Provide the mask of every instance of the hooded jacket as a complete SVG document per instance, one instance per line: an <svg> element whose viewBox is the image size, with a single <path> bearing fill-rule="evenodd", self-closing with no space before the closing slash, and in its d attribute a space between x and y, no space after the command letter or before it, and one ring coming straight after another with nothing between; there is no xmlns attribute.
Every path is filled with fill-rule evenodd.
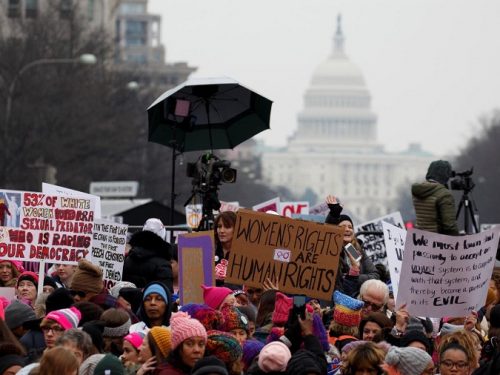
<svg viewBox="0 0 500 375"><path fill-rule="evenodd" d="M412 185L412 193L413 201L416 213L416 227L419 229L442 234L453 235L458 235L458 228L456 220L456 214L454 197L447 188L446 184L452 174L451 166L447 161L433 161L428 170L426 177L427 181L422 183L416 183Z"/></svg>
<svg viewBox="0 0 500 375"><path fill-rule="evenodd" d="M144 290L147 290L150 285L155 284L160 285L165 291L167 298L166 304L167 304L165 312L163 316L163 326L168 327L170 324L170 319L172 312L172 307L173 303L171 293L165 285L160 282L154 281L145 286ZM151 328L151 324L149 319L146 313L144 305L144 298L137 313L138 318L144 323L146 327ZM131 329L130 332L134 332L136 330Z"/></svg>
<svg viewBox="0 0 500 375"><path fill-rule="evenodd" d="M147 231L141 231L133 234L129 242L132 248L124 261L123 280L134 283L139 288L143 288L149 283L153 281L158 281L162 283L172 292L173 290L173 276L171 264L171 259L172 253L170 245L153 232Z"/></svg>

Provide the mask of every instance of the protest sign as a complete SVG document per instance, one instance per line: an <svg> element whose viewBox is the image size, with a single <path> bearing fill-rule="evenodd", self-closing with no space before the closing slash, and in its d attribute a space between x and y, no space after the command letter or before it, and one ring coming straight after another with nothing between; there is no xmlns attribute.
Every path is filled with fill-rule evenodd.
<svg viewBox="0 0 500 375"><path fill-rule="evenodd" d="M316 205L312 207L310 207L309 212L309 214L314 215L322 215L326 216L329 212L329 208L327 203L326 202L322 202L322 203Z"/></svg>
<svg viewBox="0 0 500 375"><path fill-rule="evenodd" d="M401 271L406 235L406 230L383 221L382 224L383 229L385 246L387 254L388 266L390 274L394 298L397 304L398 289Z"/></svg>
<svg viewBox="0 0 500 375"><path fill-rule="evenodd" d="M278 213L283 216L290 217L294 214L302 214L306 215L309 214L309 202L305 201L301 201L299 202L280 202L279 206L279 210Z"/></svg>
<svg viewBox="0 0 500 375"><path fill-rule="evenodd" d="M280 199L278 197L256 205L252 207L253 211L264 212L271 211L278 212L279 208Z"/></svg>
<svg viewBox="0 0 500 375"><path fill-rule="evenodd" d="M91 257L92 263L100 266L103 271L104 287L109 290L117 282L122 280L123 268L124 263L127 232L128 226L123 224L119 224L109 221L99 219L94 221L91 246Z"/></svg>
<svg viewBox="0 0 500 375"><path fill-rule="evenodd" d="M5 299L10 302L16 299L15 288L13 287L0 287L0 297L6 298ZM1 300L0 302L1 304Z"/></svg>
<svg viewBox="0 0 500 375"><path fill-rule="evenodd" d="M198 228L202 218L202 204L191 204L185 206L186 220L186 224L193 229Z"/></svg>
<svg viewBox="0 0 500 375"><path fill-rule="evenodd" d="M367 231L370 232L380 232L380 234L361 234L356 237L363 242L363 248L366 254L374 264L382 264L386 267L388 267L387 256L384 242L384 238L382 234L382 222L385 221L403 229L405 226L401 215L399 212L395 212L388 215L366 222L355 227L355 233Z"/></svg>
<svg viewBox="0 0 500 375"><path fill-rule="evenodd" d="M64 187L43 182L42 185L42 192L46 194L55 195L66 195L76 197L81 197L90 199L94 201L94 218L97 219L101 218L101 199L99 196L86 193Z"/></svg>
<svg viewBox="0 0 500 375"><path fill-rule="evenodd" d="M18 191L0 191L0 197L10 195L19 203L19 227L0 227L0 257L7 257L13 260L31 261L38 262L44 260L56 263L74 263L83 258L90 258L90 250L94 217L94 201L87 198L53 195L49 195L42 193Z"/></svg>
<svg viewBox="0 0 500 375"><path fill-rule="evenodd" d="M188 303L203 303L203 292L201 285L211 286L214 285L214 259L215 255L214 238L214 231L202 231L202 232L183 234L179 236L178 241L179 278L180 301L181 305Z"/></svg>
<svg viewBox="0 0 500 375"><path fill-rule="evenodd" d="M277 282L281 291L294 294L305 294L309 296L330 301L335 284L340 253L343 241L343 229L336 226L320 224L240 209L237 214L237 219L233 235L232 249L229 256L226 282L251 286L260 287L267 278Z"/></svg>
<svg viewBox="0 0 500 375"><path fill-rule="evenodd" d="M494 263L498 243L499 229L495 228L481 233L458 237L437 234L416 229L412 229L407 232L398 296L399 304L407 303L408 312L412 315L439 318L446 316L468 316L473 310L478 311L484 304Z"/></svg>
<svg viewBox="0 0 500 375"><path fill-rule="evenodd" d="M228 211L237 212L240 207L238 201L228 202L220 201L221 205L220 209L219 207L219 212L223 212Z"/></svg>
<svg viewBox="0 0 500 375"><path fill-rule="evenodd" d="M293 214L292 217L294 219L299 219L307 221L310 221L318 223L324 223L325 221L325 216L321 215L315 215L307 214L309 215L301 214Z"/></svg>

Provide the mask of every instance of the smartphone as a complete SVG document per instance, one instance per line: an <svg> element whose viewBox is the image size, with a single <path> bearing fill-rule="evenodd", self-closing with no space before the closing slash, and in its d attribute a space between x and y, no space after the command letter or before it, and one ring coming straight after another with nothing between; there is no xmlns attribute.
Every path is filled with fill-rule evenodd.
<svg viewBox="0 0 500 375"><path fill-rule="evenodd" d="M304 295L294 295L293 298L293 312L295 316L300 314L301 319L305 319L306 300L306 296Z"/></svg>
<svg viewBox="0 0 500 375"><path fill-rule="evenodd" d="M347 251L358 263L361 259L361 255L352 244L348 244L344 246L345 251Z"/></svg>

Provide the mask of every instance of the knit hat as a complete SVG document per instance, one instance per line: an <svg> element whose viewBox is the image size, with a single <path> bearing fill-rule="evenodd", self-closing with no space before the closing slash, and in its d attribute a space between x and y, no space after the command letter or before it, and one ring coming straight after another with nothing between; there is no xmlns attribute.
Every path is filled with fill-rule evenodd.
<svg viewBox="0 0 500 375"><path fill-rule="evenodd" d="M58 287L55 281L49 276L45 276L44 279L43 286L50 286L55 289L59 288Z"/></svg>
<svg viewBox="0 0 500 375"><path fill-rule="evenodd" d="M78 309L74 307L69 307L71 308L53 311L47 314L44 319L49 319L54 321L58 323L65 330L78 327L79 321L81 317L81 313Z"/></svg>
<svg viewBox="0 0 500 375"><path fill-rule="evenodd" d="M491 309L490 314L490 323L491 327L496 328L500 328L500 304L497 304Z"/></svg>
<svg viewBox="0 0 500 375"><path fill-rule="evenodd" d="M326 223L331 224L338 225L343 221L348 221L354 226L352 219L348 215L344 214L340 214L339 216L335 217L331 217L329 216L327 221L325 221Z"/></svg>
<svg viewBox="0 0 500 375"><path fill-rule="evenodd" d="M406 331L417 331L424 332L425 330L423 325L420 319L414 317L410 317L406 329Z"/></svg>
<svg viewBox="0 0 500 375"><path fill-rule="evenodd" d="M36 316L34 311L31 307L24 303L18 300L15 300L9 304L5 310L5 322L10 330L14 329L21 326L28 321L35 320Z"/></svg>
<svg viewBox="0 0 500 375"><path fill-rule="evenodd" d="M308 350L301 349L296 352L291 357L286 368L286 373L289 375L317 374L321 375L325 373L321 366L319 361L315 354Z"/></svg>
<svg viewBox="0 0 500 375"><path fill-rule="evenodd" d="M123 337L128 334L131 325L131 321L129 317L125 322L119 325L114 327L107 325L104 328L103 336L106 337L114 338Z"/></svg>
<svg viewBox="0 0 500 375"><path fill-rule="evenodd" d="M103 308L92 302L86 301L81 301L73 305L80 311L81 315L79 325L81 326L86 323L96 320L99 320L104 311Z"/></svg>
<svg viewBox="0 0 500 375"><path fill-rule="evenodd" d="M172 349L172 332L168 329L164 327L154 326L156 327L151 328L149 332L150 332L153 339L156 343L160 351L164 357L167 357Z"/></svg>
<svg viewBox="0 0 500 375"><path fill-rule="evenodd" d="M215 330L207 332L206 355L214 355L222 361L227 365L242 358L243 352L242 348L237 339L233 334L225 332Z"/></svg>
<svg viewBox="0 0 500 375"><path fill-rule="evenodd" d="M106 354L97 364L94 371L94 375L124 375L124 368L121 362L118 358L111 354Z"/></svg>
<svg viewBox="0 0 500 375"><path fill-rule="evenodd" d="M128 342L137 350L138 350L142 343L145 336L146 335L142 332L134 332L130 333L124 337L124 340ZM155 339L155 340L158 344L158 340ZM158 327L153 327L156 328L160 328Z"/></svg>
<svg viewBox="0 0 500 375"><path fill-rule="evenodd" d="M337 323L345 326L352 327L357 327L361 320L361 310L364 305L364 302L353 298L338 291L334 291L334 302L335 306L333 316L333 320Z"/></svg>
<svg viewBox="0 0 500 375"><path fill-rule="evenodd" d="M206 342L207 338L207 333L205 329L201 323L197 320L191 318L187 313L181 312L173 314L170 320L170 327L172 331L172 349L174 349L185 340L192 337L202 337Z"/></svg>
<svg viewBox="0 0 500 375"><path fill-rule="evenodd" d="M191 317L200 321L207 331L212 330L221 330L221 327L224 321L224 318L221 312L210 307L204 304L188 304L181 307L180 311L188 313Z"/></svg>
<svg viewBox="0 0 500 375"><path fill-rule="evenodd" d="M225 306L221 311L224 319L222 324L220 330L227 332L229 332L235 329L242 329L248 333L248 318L238 310L238 308L231 306Z"/></svg>
<svg viewBox="0 0 500 375"><path fill-rule="evenodd" d="M136 285L130 282L126 281L119 281L109 290L109 294L116 298L118 298L120 290L123 288L136 288Z"/></svg>
<svg viewBox="0 0 500 375"><path fill-rule="evenodd" d="M265 345L262 349L259 355L258 360L258 366L262 371L266 372L284 372L291 357L291 353L289 349L285 344L280 341L275 341Z"/></svg>
<svg viewBox="0 0 500 375"><path fill-rule="evenodd" d="M48 313L52 311L68 308L73 305L74 301L68 289L64 288L58 288L48 295L45 305L46 305L46 312Z"/></svg>
<svg viewBox="0 0 500 375"><path fill-rule="evenodd" d="M432 361L432 359L430 355L421 349L412 347L399 348L392 346L385 358L385 363L398 369L402 375L421 375L426 368Z"/></svg>
<svg viewBox="0 0 500 375"><path fill-rule="evenodd" d="M149 231L154 233L160 237L161 239L166 240L166 231L164 226L161 220L157 218L148 218L143 227L143 231Z"/></svg>
<svg viewBox="0 0 500 375"><path fill-rule="evenodd" d="M192 375L205 375L203 374L211 375L215 374L224 375L228 375L227 369L225 365L221 360L214 356L208 356L203 358L202 358L196 362L191 372Z"/></svg>
<svg viewBox="0 0 500 375"><path fill-rule="evenodd" d="M99 294L103 289L103 273L100 267L97 266L85 259L81 259L75 272L71 284L71 290L86 292Z"/></svg>
<svg viewBox="0 0 500 375"><path fill-rule="evenodd" d="M18 287L20 282L26 280L32 282L35 286L37 289L38 285L38 276L36 273L29 271L24 271L24 272L20 274L17 280L17 284L16 286Z"/></svg>
<svg viewBox="0 0 500 375"><path fill-rule="evenodd" d="M166 304L168 304L169 300L166 292L164 287L158 283L152 283L147 287L143 293L143 302L146 298L146 297L153 293L155 293L159 295L164 299Z"/></svg>
<svg viewBox="0 0 500 375"><path fill-rule="evenodd" d="M0 259L0 263L8 262L9 263L16 269L19 274L23 273L25 270L21 261L17 261L6 259Z"/></svg>
<svg viewBox="0 0 500 375"><path fill-rule="evenodd" d="M452 169L451 164L447 161L442 160L438 160L432 162L429 166L426 176L426 180L433 180L441 184L446 185L449 179L452 175Z"/></svg>
<svg viewBox="0 0 500 375"><path fill-rule="evenodd" d="M274 310L272 316L272 322L275 324L285 324L288 320L289 313L293 306L293 299L278 291L275 298L275 305Z"/></svg>
<svg viewBox="0 0 500 375"><path fill-rule="evenodd" d="M225 298L229 295L233 293L233 291L226 287L216 287L201 285L203 291L203 295L204 303L209 306L215 309L219 308Z"/></svg>
<svg viewBox="0 0 500 375"><path fill-rule="evenodd" d="M418 342L422 343L425 347L427 352L429 352L430 348L430 342L426 335L422 331L416 330L412 330L408 331L408 329L401 338L400 341L400 346L403 347L407 347L413 342Z"/></svg>
<svg viewBox="0 0 500 375"><path fill-rule="evenodd" d="M380 326L382 330L385 328L392 328L394 324L393 323L387 316L387 315L381 312L371 312L361 320L359 327L359 331L362 332L367 322L373 322Z"/></svg>
<svg viewBox="0 0 500 375"><path fill-rule="evenodd" d="M5 355L0 356L0 374L4 374L4 372L8 369L13 366L21 366L21 367L25 366L25 360L22 356L14 354L9 354Z"/></svg>
<svg viewBox="0 0 500 375"><path fill-rule="evenodd" d="M343 353L347 355L348 353L360 345L368 343L366 342L368 341L360 340L355 340L348 343L341 348L341 353Z"/></svg>
<svg viewBox="0 0 500 375"><path fill-rule="evenodd" d="M118 297L122 297L124 299L131 305L131 309L133 313L137 312L141 305L143 300L142 297L143 297L143 293L141 289L139 288L134 288L124 287L120 289L118 293Z"/></svg>
<svg viewBox="0 0 500 375"><path fill-rule="evenodd" d="M247 339L249 340L245 340L242 347L243 351L242 361L244 365L244 369L245 371L249 368L252 363L254 359L260 352L264 346L265 345L261 342L255 339Z"/></svg>
<svg viewBox="0 0 500 375"><path fill-rule="evenodd" d="M103 359L105 355L103 354L93 354L83 361L79 369L79 375L93 375L96 367L99 362Z"/></svg>

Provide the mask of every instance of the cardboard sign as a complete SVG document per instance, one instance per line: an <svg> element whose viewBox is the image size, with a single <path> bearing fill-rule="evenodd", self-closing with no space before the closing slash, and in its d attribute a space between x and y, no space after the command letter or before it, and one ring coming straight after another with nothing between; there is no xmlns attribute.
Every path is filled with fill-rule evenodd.
<svg viewBox="0 0 500 375"><path fill-rule="evenodd" d="M478 311L484 304L494 264L500 231L497 227L490 230L476 234L456 237L437 234L416 229L412 229L407 232L398 297L399 303L407 303L408 310L411 315L439 318L446 316L468 316L473 310Z"/></svg>
<svg viewBox="0 0 500 375"><path fill-rule="evenodd" d="M363 243L363 248L366 254L374 264L383 264L386 268L388 267L387 256L383 235L378 235L370 234L368 235L359 235L358 237ZM388 215L374 219L374 220L364 223L355 227L355 232L357 233L361 231L382 232L382 222L384 221L401 228L405 227L401 214L399 212L395 212Z"/></svg>
<svg viewBox="0 0 500 375"><path fill-rule="evenodd" d="M201 285L205 285L209 286L214 285L214 260L215 256L214 235L214 231L202 231L202 232L183 234L178 237L179 282L180 300L181 305L189 303L203 303L203 293Z"/></svg>
<svg viewBox="0 0 500 375"><path fill-rule="evenodd" d="M94 222L94 228L92 236L91 250L91 255L92 263L100 266L103 271L104 286L109 290L115 283L122 280L128 225L119 224L100 219Z"/></svg>
<svg viewBox="0 0 500 375"><path fill-rule="evenodd" d="M198 228L199 225L202 219L202 204L190 204L185 207L186 219L186 224L190 227L194 229Z"/></svg>
<svg viewBox="0 0 500 375"><path fill-rule="evenodd" d="M343 240L343 229L336 226L320 224L240 209L237 215L237 219L233 235L232 249L229 256L226 282L251 286L260 287L266 279L277 280L280 290L293 294L305 294L309 296L325 300L331 300L337 274L339 258Z"/></svg>
<svg viewBox="0 0 500 375"><path fill-rule="evenodd" d="M406 230L385 222L382 222L385 246L387 254L388 266L390 274L394 298L396 302L396 306L400 306L397 303L398 289L402 266L402 263L406 238Z"/></svg>
<svg viewBox="0 0 500 375"><path fill-rule="evenodd" d="M94 201L87 198L56 195L49 195L42 193L18 191L4 191L0 191L0 197L9 196L17 202L19 208L18 212L9 214L5 211L5 216L18 215L14 220L20 224L16 227L0 227L0 258L8 258L14 260L30 261L37 262L43 260L51 262L69 264L77 262L80 258L90 258L90 253L94 216Z"/></svg>
<svg viewBox="0 0 500 375"><path fill-rule="evenodd" d="M238 201L228 202L220 201L221 205L220 209L219 207L219 212L223 212L228 211L237 212L240 207L239 203Z"/></svg>
<svg viewBox="0 0 500 375"><path fill-rule="evenodd" d="M264 213L271 210L271 211L278 212L279 208L280 201L279 197L278 197L256 205L252 207L253 211L264 212Z"/></svg>
<svg viewBox="0 0 500 375"><path fill-rule="evenodd" d="M308 215L309 213L309 202L305 201L302 201L298 202L280 202L279 206L279 210L278 213L283 216L290 217L291 217L295 214L301 214Z"/></svg>

